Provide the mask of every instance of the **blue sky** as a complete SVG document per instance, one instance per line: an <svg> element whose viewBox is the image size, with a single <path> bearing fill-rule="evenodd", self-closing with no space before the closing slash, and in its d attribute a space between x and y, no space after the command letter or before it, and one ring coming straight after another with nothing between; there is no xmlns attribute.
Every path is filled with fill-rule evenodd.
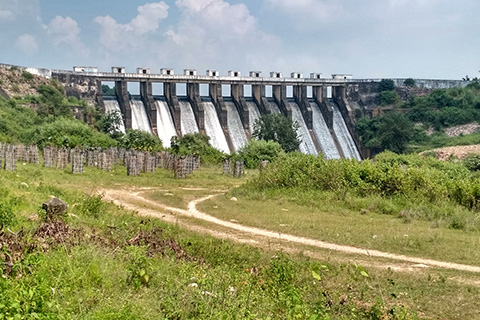
<svg viewBox="0 0 480 320"><path fill-rule="evenodd" d="M245 75L251 70L259 70L266 76L272 71L279 71L287 75L294 71L307 75L311 72L322 73L325 78L334 73L351 73L356 78L371 78L402 77L459 79L467 75L471 77L480 76L480 1L476 0L213 0L116 1L95 0L0 0L0 62L31 67L41 67L70 70L75 65L96 66L102 71L109 71L112 66L125 66L129 72L135 72L135 67L150 67L154 73L164 66L174 68L176 73L181 73L185 68L197 69L199 74L204 74L206 69L218 69L222 75L229 70L239 70Z"/></svg>

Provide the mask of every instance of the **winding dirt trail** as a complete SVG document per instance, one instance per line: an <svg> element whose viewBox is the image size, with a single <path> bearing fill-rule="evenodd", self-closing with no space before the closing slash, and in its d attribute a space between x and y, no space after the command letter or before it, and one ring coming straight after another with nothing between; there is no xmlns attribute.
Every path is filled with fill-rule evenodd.
<svg viewBox="0 0 480 320"><path fill-rule="evenodd" d="M111 201L127 209L137 211L139 215L159 218L171 223L176 223L195 231L207 233L220 238L227 238L238 242L247 243L258 243L268 239L291 243L298 244L350 254L389 259L411 264L417 268L436 267L476 273L480 273L480 266L475 266L441 261L423 258L402 255L375 250L371 250L345 245L341 245L313 239L309 238L280 233L264 229L246 226L236 223L222 220L202 212L197 209L197 204L212 198L221 194L210 195L199 198L192 201L188 204L188 210L167 206L145 198L141 194L145 191L152 191L143 189L130 191L122 190L113 190L109 189L100 191L104 194L104 200ZM217 225L227 229L228 231L224 232L205 226L200 226L190 223L184 221L180 221L176 215L191 217ZM411 271L412 266L407 267L403 266Z"/></svg>

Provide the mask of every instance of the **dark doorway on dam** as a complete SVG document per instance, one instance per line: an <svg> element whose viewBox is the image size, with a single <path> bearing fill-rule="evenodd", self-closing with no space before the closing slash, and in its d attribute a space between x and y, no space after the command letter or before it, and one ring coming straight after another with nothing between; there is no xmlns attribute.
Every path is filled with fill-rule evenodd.
<svg viewBox="0 0 480 320"><path fill-rule="evenodd" d="M164 96L164 84L162 83L152 83L152 92L153 96Z"/></svg>
<svg viewBox="0 0 480 320"><path fill-rule="evenodd" d="M116 96L115 89L115 82L106 81L102 81L102 95L105 96Z"/></svg>

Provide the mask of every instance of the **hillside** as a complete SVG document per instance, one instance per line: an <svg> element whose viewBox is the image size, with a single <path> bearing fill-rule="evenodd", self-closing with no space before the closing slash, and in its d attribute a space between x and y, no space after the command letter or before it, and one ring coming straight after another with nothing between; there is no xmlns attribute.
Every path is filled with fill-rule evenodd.
<svg viewBox="0 0 480 320"><path fill-rule="evenodd" d="M32 74L26 71L23 71L17 68L9 68L11 69L0 68L0 89L9 97L24 97L30 95L34 95L38 94L38 87L43 84L43 85L47 85L50 81L44 77Z"/></svg>

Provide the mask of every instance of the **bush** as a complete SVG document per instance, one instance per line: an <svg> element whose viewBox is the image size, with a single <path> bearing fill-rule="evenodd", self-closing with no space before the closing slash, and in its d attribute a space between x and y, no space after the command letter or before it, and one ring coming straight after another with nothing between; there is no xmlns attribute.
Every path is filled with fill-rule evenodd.
<svg viewBox="0 0 480 320"><path fill-rule="evenodd" d="M239 150L238 155L245 163L246 168L258 168L260 161L265 160L272 162L284 153L279 143L272 141L268 141L253 139L251 139L248 144Z"/></svg>
<svg viewBox="0 0 480 320"><path fill-rule="evenodd" d="M162 142L158 137L150 133L144 131L138 130L128 129L125 135L122 137L121 142L124 148L145 151L159 151L163 149Z"/></svg>
<svg viewBox="0 0 480 320"><path fill-rule="evenodd" d="M466 157L462 161L466 168L471 171L479 171L480 169L480 154L471 154Z"/></svg>
<svg viewBox="0 0 480 320"><path fill-rule="evenodd" d="M408 87L414 87L416 86L416 82L415 81L413 78L408 78L406 79L405 79L403 84Z"/></svg>
<svg viewBox="0 0 480 320"><path fill-rule="evenodd" d="M399 96L396 91L382 91L380 94L380 101L381 105L385 106L386 105L396 104L400 99Z"/></svg>
<svg viewBox="0 0 480 320"><path fill-rule="evenodd" d="M175 154L184 155L191 155L200 156L201 162L204 163L213 163L211 164L221 163L222 160L226 155L222 152L214 148L209 142L210 138L206 135L198 133L192 134L187 134L179 138L175 136L171 138L171 152Z"/></svg>
<svg viewBox="0 0 480 320"><path fill-rule="evenodd" d="M29 72L27 71L23 71L21 76L26 80L31 80L33 79L33 75Z"/></svg>
<svg viewBox="0 0 480 320"><path fill-rule="evenodd" d="M266 114L257 119L254 124L254 129L253 136L259 140L272 141L278 142L285 152L293 152L298 151L301 141L298 136L297 132L299 125L291 119L281 114Z"/></svg>
<svg viewBox="0 0 480 320"><path fill-rule="evenodd" d="M7 199L3 198L5 199L0 200L0 230L4 227L12 225L15 216L14 213L13 209L15 205L15 201L11 199Z"/></svg>
<svg viewBox="0 0 480 320"><path fill-rule="evenodd" d="M393 80L389 79L382 79L379 84L379 92L388 91L392 91L395 89L395 85Z"/></svg>
<svg viewBox="0 0 480 320"><path fill-rule="evenodd" d="M21 139L28 144L35 144L41 147L49 145L54 146L72 148L79 146L86 147L98 147L107 148L117 145L116 141L112 139L107 135L93 130L87 125L75 119L59 118L52 122L43 124L26 131Z"/></svg>

